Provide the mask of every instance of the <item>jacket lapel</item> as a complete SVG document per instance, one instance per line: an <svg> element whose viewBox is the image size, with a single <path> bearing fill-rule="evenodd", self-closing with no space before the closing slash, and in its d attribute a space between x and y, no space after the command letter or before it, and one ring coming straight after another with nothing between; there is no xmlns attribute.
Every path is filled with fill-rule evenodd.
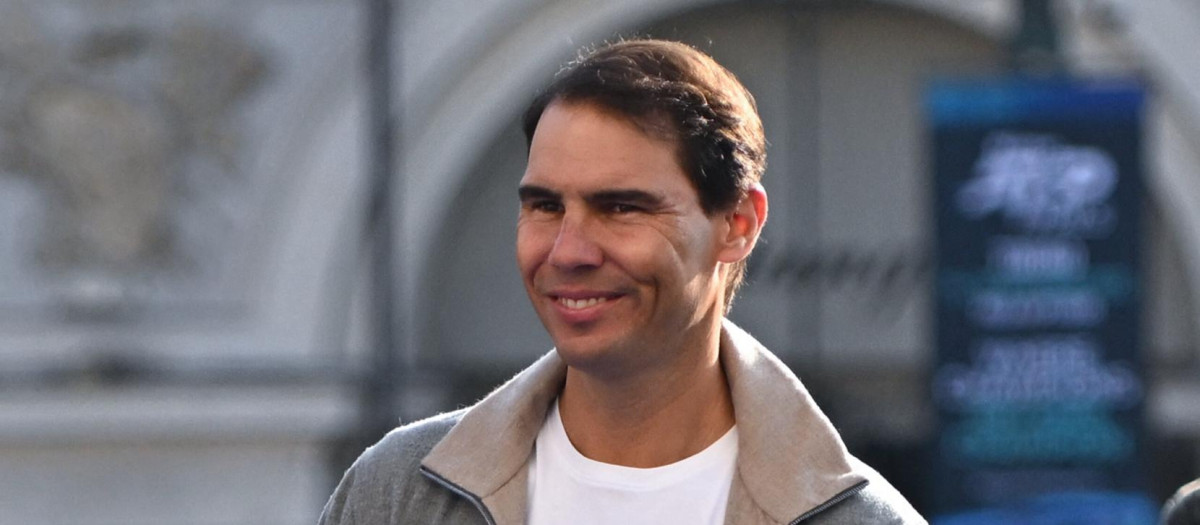
<svg viewBox="0 0 1200 525"><path fill-rule="evenodd" d="M780 361L751 336L730 322L725 321L722 333L721 358L730 386L739 435L738 472L732 487L726 517L726 523L788 523L867 479L852 469L849 454L833 426L816 405L796 376Z"/></svg>
<svg viewBox="0 0 1200 525"><path fill-rule="evenodd" d="M422 462L423 466L471 493L486 505L497 525L516 525L524 522L526 513L527 485L526 465L549 406L561 390L567 368L552 350L465 413L462 419L431 451Z"/></svg>
<svg viewBox="0 0 1200 525"><path fill-rule="evenodd" d="M776 525L780 522L772 518L761 508L757 504L749 493L739 473L736 473L732 481L728 498L725 517L725 523L733 525Z"/></svg>

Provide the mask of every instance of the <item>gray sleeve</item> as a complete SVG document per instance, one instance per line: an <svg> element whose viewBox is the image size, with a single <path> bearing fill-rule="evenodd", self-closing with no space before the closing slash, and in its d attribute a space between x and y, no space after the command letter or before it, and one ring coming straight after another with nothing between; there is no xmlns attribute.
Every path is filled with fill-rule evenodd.
<svg viewBox="0 0 1200 525"><path fill-rule="evenodd" d="M378 443L365 450L345 473L323 509L317 525L370 525L421 522L419 516L442 513L453 502L419 473L420 462L461 416L461 411L439 416L404 426L392 431Z"/></svg>
<svg viewBox="0 0 1200 525"><path fill-rule="evenodd" d="M347 505L347 501L354 488L356 473L354 465L347 470L323 509L318 521L318 525L352 525L356 523L352 507Z"/></svg>

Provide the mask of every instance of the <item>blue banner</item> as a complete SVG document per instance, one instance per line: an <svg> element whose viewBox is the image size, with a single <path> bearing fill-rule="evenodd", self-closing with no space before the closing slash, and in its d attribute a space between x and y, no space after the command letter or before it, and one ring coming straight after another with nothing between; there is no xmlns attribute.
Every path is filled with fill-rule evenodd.
<svg viewBox="0 0 1200 525"><path fill-rule="evenodd" d="M936 356L931 376L931 392L939 418L933 484L934 524L1029 524L1150 525L1156 522L1156 508L1145 494L1143 414L1146 390L1141 367L1139 324L1143 88L1134 81L1014 77L994 79L936 81L929 86L925 101L931 129L936 215Z"/></svg>

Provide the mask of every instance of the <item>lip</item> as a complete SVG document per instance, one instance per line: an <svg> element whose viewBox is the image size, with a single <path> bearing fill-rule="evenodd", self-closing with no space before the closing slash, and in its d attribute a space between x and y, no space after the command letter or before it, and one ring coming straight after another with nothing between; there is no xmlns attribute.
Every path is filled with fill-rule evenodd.
<svg viewBox="0 0 1200 525"><path fill-rule="evenodd" d="M584 324L596 321L602 316L604 312L613 307L613 303L620 299L624 295L618 293L587 290L558 290L546 294L547 300L551 302L556 313L559 318L569 324ZM588 301L593 304L572 308L565 304L563 300L576 301Z"/></svg>

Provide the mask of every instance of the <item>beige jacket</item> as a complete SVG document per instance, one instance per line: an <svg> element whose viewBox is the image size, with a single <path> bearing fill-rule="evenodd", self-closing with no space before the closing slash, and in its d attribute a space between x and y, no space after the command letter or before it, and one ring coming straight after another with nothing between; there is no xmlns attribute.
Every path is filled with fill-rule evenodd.
<svg viewBox="0 0 1200 525"><path fill-rule="evenodd" d="M555 352L550 352L472 408L401 427L363 454L348 471L322 513L321 525L379 524L482 523L513 525L524 523L526 514L527 462L548 409L564 383L566 367ZM739 436L737 470L731 486L725 522L729 524L926 523L881 476L848 453L837 433L792 372L746 332L727 321L723 324L720 358L730 386Z"/></svg>

